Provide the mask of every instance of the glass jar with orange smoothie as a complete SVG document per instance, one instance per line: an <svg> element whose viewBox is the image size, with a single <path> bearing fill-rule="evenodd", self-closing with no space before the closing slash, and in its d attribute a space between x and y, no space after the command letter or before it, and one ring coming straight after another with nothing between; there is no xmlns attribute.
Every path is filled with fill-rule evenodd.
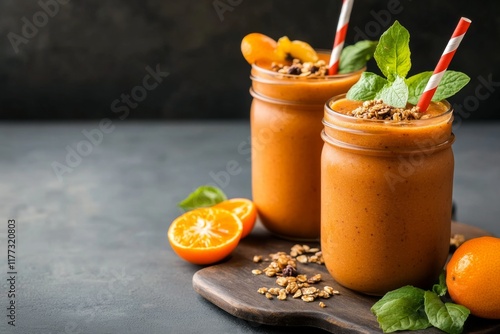
<svg viewBox="0 0 500 334"><path fill-rule="evenodd" d="M333 95L344 93L358 81L364 69L352 73L329 76L301 76L279 73L271 70L271 62L257 61L252 67L251 73L252 85L250 92L253 97L251 108L252 181L253 199L258 209L260 220L267 229L277 235L290 239L317 240L320 234L320 160L323 143L321 135L324 102ZM329 52L318 52L318 57L328 64Z"/></svg>
<svg viewBox="0 0 500 334"><path fill-rule="evenodd" d="M365 119L352 116L351 111L361 106L363 102L347 100L344 96L336 96L325 105L323 138L324 144L321 160L321 244L326 267L336 281L346 287L367 294L380 295L405 285L427 287L437 280L448 256L450 233L454 160L451 146L454 140L452 129L452 110L447 102L431 103L424 116L418 119L400 120Z"/></svg>

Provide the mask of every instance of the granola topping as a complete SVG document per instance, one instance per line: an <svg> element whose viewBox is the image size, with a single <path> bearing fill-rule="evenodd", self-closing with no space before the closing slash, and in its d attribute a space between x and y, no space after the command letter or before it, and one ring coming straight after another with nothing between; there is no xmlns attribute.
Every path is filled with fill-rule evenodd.
<svg viewBox="0 0 500 334"><path fill-rule="evenodd" d="M279 72L277 73L292 75L300 77L322 77L328 75L328 70L326 62L323 60L319 60L315 62L302 62L300 59L294 58L291 65L287 65L273 62L271 66L272 71Z"/></svg>
<svg viewBox="0 0 500 334"><path fill-rule="evenodd" d="M372 119L390 121L399 122L429 118L430 115L421 113L419 106L414 106L408 109L404 108L397 108L384 103L381 99L364 101L362 105L348 113L348 115L358 118L367 119Z"/></svg>
<svg viewBox="0 0 500 334"><path fill-rule="evenodd" d="M276 287L261 287L256 291L269 299L273 299L275 295L278 300L286 301L289 295L294 299L300 299L306 302L314 302L317 298L328 299L334 295L338 295L339 291L335 290L330 286L326 286L319 288L317 284L322 281L322 277L319 273L309 277L305 274L298 274L297 263L306 265L310 263L315 263L322 266L324 263L322 254L320 248L313 248L306 245L302 245L296 244L291 248L290 253L280 252L269 254L269 257L264 259L259 255L254 256L253 262L258 263L261 261L270 262L265 269L256 269L252 270L253 275L264 274L269 277L276 277ZM319 307L326 307L325 303L321 302ZM260 261L254 261L257 257Z"/></svg>

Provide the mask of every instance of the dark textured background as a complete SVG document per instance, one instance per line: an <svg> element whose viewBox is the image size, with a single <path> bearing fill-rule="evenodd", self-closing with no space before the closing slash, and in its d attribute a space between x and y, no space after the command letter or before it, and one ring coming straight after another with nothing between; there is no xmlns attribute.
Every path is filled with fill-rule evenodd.
<svg viewBox="0 0 500 334"><path fill-rule="evenodd" d="M61 1L55 15L49 18L27 42L19 45L19 53L15 52L8 38L9 33L22 34L23 17L33 23L33 16L42 10L39 2L30 0L1 0L0 8L0 119L83 119L109 117L136 118L194 119L247 118L249 110L249 68L239 52L240 41L245 34L256 31L265 33L276 39L284 35L309 42L316 48L330 49L342 1L313 0L309 1L229 0L174 1L170 0L113 0ZM495 0L471 1L399 0L402 12L389 17L390 23L383 22L388 18L383 15L377 20L377 13L388 8L388 0L356 0L352 14L347 43L351 44L360 37L355 32L361 31L376 38L396 19L410 30L413 67L410 74L433 69L461 15L471 18L473 22L449 68L468 73L472 79L468 86L450 101L472 112L462 114L461 119L498 118L500 97L497 86L484 86L484 81L500 82L500 69L497 61L500 48L500 2ZM148 66L155 68L158 63L161 70L170 73L157 88L149 92L145 99L132 108L124 107L116 114L110 105L124 93L129 94L134 87L142 84ZM213 4L226 4L230 9L219 15ZM57 0L41 0L42 3L53 3ZM370 70L376 70L372 62Z"/></svg>

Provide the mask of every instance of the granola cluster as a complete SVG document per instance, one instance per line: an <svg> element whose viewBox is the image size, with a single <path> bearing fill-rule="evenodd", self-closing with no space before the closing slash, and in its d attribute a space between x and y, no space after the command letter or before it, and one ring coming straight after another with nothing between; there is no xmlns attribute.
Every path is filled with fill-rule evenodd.
<svg viewBox="0 0 500 334"><path fill-rule="evenodd" d="M310 62L306 62L302 63L301 59L293 59L292 65L286 65L279 63L273 62L271 68L274 71L282 74L295 75L301 77L319 77L328 75L328 69L325 61L319 59L316 63Z"/></svg>
<svg viewBox="0 0 500 334"><path fill-rule="evenodd" d="M363 102L362 106L359 107L351 111L348 115L353 116L357 118L370 119L382 120L398 122L403 121L415 120L427 118L429 117L429 115L420 113L420 107L415 106L410 109L401 108L397 108L384 103L382 100L378 99Z"/></svg>
<svg viewBox="0 0 500 334"><path fill-rule="evenodd" d="M297 262L304 264L309 263L324 264L323 256L319 248L312 248L306 245L297 245L292 246L290 253L283 252L271 253L269 258L264 259L258 255L254 256L253 260L256 264L266 260L271 262L264 270L257 269L252 270L252 274L257 275L264 274L269 277L277 277L275 282L279 287L261 287L256 291L269 299L273 299L276 295L277 300L286 300L289 295L295 299L299 298L306 302L312 302L318 298L322 298L327 299L334 295L338 295L339 291L335 290L330 286L325 286L321 289L317 287L312 286L322 281L322 274L316 274L310 277L304 274L299 274L297 268ZM323 308L327 305L321 301L318 305Z"/></svg>

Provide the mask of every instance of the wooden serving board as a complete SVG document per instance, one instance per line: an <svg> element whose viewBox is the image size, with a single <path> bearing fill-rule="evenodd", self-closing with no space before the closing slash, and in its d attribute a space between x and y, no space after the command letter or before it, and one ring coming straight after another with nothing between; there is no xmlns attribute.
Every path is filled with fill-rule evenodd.
<svg viewBox="0 0 500 334"><path fill-rule="evenodd" d="M299 299L294 299L290 296L284 301L278 300L275 296L271 301L256 291L261 287L278 287L275 282L276 278L259 275L255 276L250 272L254 269L264 269L270 262L253 263L253 255L260 255L265 257L271 253L282 251L289 253L290 249L296 242L280 239L268 232L258 223L252 233L240 242L237 248L229 258L224 262L204 268L195 273L193 277L193 286L195 291L211 302L232 315L242 319L263 324L283 326L309 326L323 329L332 333L381 333L375 317L370 311L371 306L376 302L377 298L359 294L343 287L336 283L327 271L325 266L313 263L305 264L298 264L300 273L306 274L310 277L320 272L322 276L322 281L313 286L320 288L328 285L339 291L340 295L333 296L328 299L318 298L313 302L307 303ZM491 321L470 316L466 323L465 333L500 333L500 321ZM463 234L466 239L491 234L483 230L463 224L452 222L452 233ZM430 333L444 333L434 328L430 328L419 332ZM319 305L319 301L323 301L327 307L322 309ZM319 243L305 243L313 247L318 247Z"/></svg>

